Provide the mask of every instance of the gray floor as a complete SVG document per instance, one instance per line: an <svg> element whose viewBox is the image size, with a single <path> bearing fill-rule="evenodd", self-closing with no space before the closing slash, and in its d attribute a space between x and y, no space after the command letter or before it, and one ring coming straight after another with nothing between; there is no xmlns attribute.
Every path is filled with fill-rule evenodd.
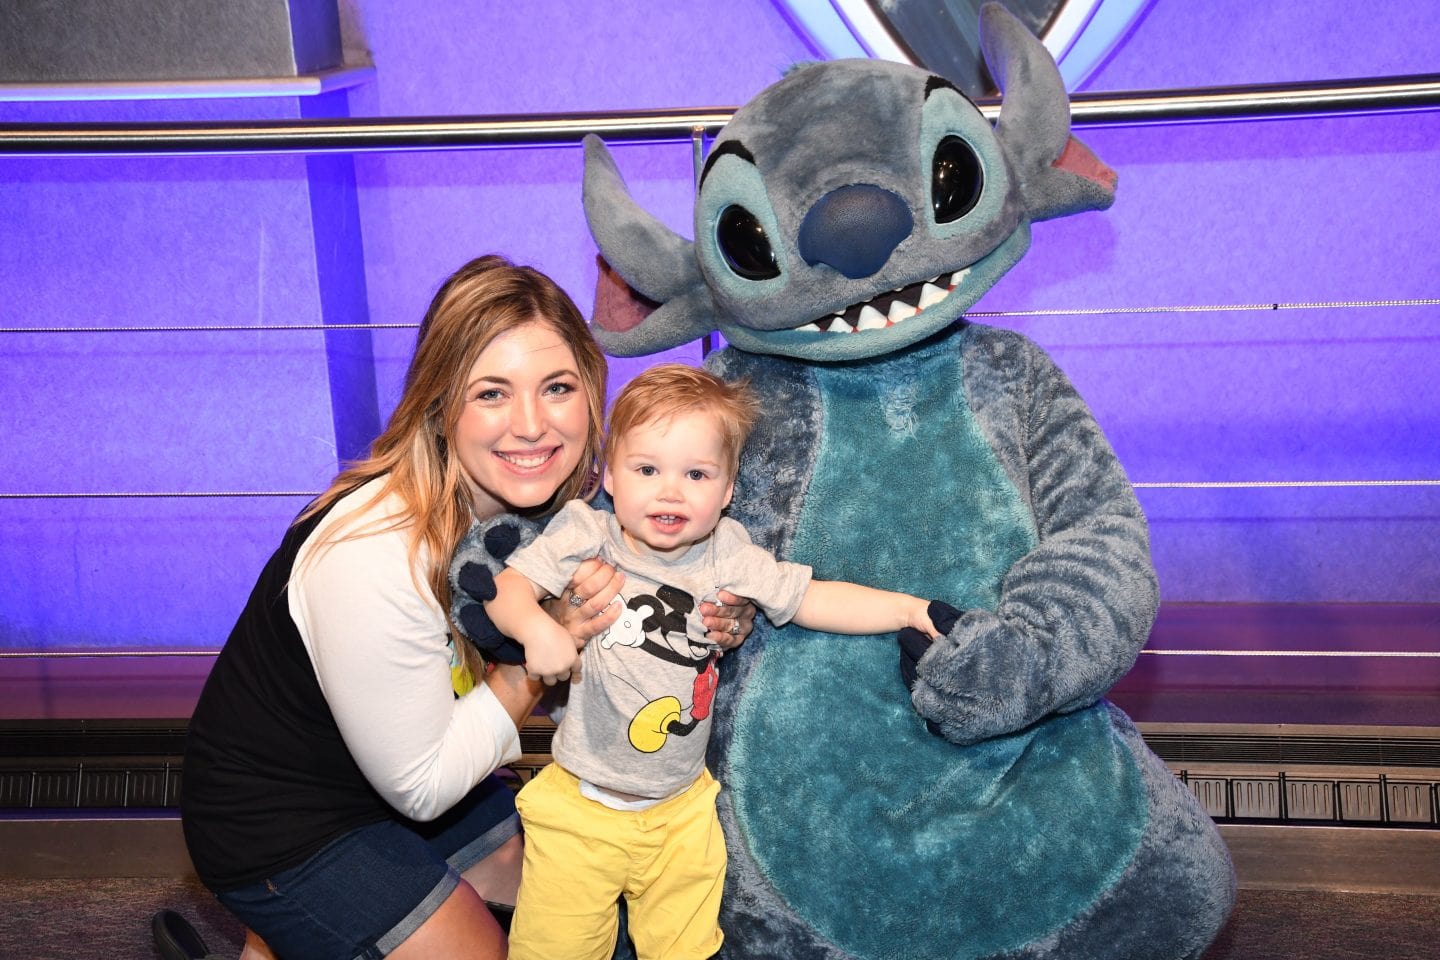
<svg viewBox="0 0 1440 960"><path fill-rule="evenodd" d="M192 921L217 956L237 957L242 935L239 925L193 880L123 879L5 880L0 888L0 960L155 960L148 927L150 916L163 906L177 909ZM1204 960L1433 960L1440 955L1440 897L1385 894L1352 894L1303 891L1244 890L1231 921Z"/></svg>

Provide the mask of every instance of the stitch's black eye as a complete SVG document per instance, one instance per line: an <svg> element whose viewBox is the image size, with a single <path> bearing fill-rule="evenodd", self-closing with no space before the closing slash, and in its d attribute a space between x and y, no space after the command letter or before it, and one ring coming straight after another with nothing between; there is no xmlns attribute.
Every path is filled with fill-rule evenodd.
<svg viewBox="0 0 1440 960"><path fill-rule="evenodd" d="M983 173L978 156L962 138L952 135L944 138L936 148L932 169L932 203L937 223L953 222L974 208L979 199L983 184Z"/></svg>
<svg viewBox="0 0 1440 960"><path fill-rule="evenodd" d="M729 267L740 277L751 280L763 280L780 276L780 271L773 249L762 225L754 215L740 205L731 205L722 210L716 230L716 238L720 251Z"/></svg>

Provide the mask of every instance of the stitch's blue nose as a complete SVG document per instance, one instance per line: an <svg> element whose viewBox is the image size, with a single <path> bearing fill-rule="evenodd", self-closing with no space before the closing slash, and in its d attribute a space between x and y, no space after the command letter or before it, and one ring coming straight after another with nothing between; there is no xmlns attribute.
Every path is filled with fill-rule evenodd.
<svg viewBox="0 0 1440 960"><path fill-rule="evenodd" d="M913 219L905 202L897 195L880 187L868 184L857 184L838 188L828 193L813 206L802 222L798 238L800 255L811 267L823 262L852 280L870 276L881 268L899 243L907 237L913 228Z"/></svg>

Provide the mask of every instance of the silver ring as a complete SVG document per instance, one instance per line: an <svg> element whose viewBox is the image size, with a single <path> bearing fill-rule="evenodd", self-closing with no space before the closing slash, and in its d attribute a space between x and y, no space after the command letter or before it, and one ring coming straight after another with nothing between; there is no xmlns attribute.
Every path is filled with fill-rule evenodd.
<svg viewBox="0 0 1440 960"><path fill-rule="evenodd" d="M729 635L738 635L740 631L740 624L738 620L732 622L729 631Z"/></svg>
<svg viewBox="0 0 1440 960"><path fill-rule="evenodd" d="M586 600L578 595L572 593L568 600L569 605L575 608L579 608L585 604Z"/></svg>

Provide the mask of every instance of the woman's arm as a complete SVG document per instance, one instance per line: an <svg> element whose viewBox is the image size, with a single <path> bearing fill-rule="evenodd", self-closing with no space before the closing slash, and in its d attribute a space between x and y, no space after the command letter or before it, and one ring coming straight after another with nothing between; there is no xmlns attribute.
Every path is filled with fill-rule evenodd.
<svg viewBox="0 0 1440 960"><path fill-rule="evenodd" d="M304 550L289 589L289 607L313 663L317 679L347 747L363 774L392 808L413 819L428 820L442 814L496 767L520 756L517 724L511 709L487 682L457 699L451 686L448 625L430 591L413 577L404 532L388 532L326 545L307 560Z"/></svg>
<svg viewBox="0 0 1440 960"><path fill-rule="evenodd" d="M520 665L497 664L488 670L483 681L504 709L517 729L533 714L544 688L541 683L529 677L525 668Z"/></svg>

